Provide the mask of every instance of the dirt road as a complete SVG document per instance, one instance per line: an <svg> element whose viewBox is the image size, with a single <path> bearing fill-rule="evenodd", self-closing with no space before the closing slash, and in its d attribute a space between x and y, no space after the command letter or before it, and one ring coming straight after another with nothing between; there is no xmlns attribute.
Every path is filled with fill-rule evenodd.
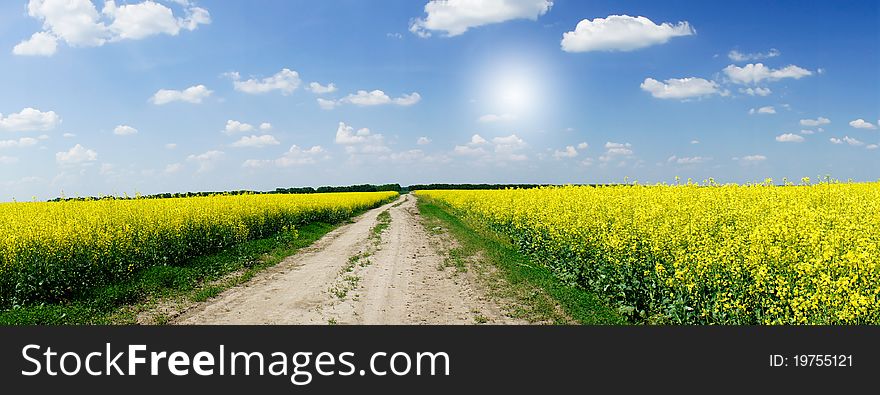
<svg viewBox="0 0 880 395"><path fill-rule="evenodd" d="M350 223L331 232L311 246L256 276L251 281L226 291L206 302L189 309L172 322L178 324L438 324L521 323L506 316L500 308L482 292L477 280L466 272L461 272L444 265L442 244L432 232L428 232L420 221L414 196L404 195L398 201L367 212Z"/></svg>

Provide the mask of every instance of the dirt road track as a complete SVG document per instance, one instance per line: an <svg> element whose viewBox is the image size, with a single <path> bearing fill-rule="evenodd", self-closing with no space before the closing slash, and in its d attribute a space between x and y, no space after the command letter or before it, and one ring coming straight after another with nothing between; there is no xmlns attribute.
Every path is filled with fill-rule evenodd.
<svg viewBox="0 0 880 395"><path fill-rule="evenodd" d="M369 211L348 224L334 230L311 246L256 276L249 282L226 291L206 302L193 307L171 322L178 324L471 324L476 322L497 323L520 323L505 316L499 307L482 293L474 277L444 266L443 251L438 251L439 241L421 225L414 196L404 195L398 201ZM378 236L372 231L382 212L387 210L391 216L389 226Z"/></svg>

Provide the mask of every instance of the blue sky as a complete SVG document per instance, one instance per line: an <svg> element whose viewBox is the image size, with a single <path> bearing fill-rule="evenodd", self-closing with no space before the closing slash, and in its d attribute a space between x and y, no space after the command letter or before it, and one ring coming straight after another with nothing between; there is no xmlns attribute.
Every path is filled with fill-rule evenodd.
<svg viewBox="0 0 880 395"><path fill-rule="evenodd" d="M880 38L878 2L779 1L775 2L497 0L479 1L141 1L35 0L0 2L0 175L0 200L110 194L242 189L394 182L403 184L441 182L532 183L673 182L674 177L742 182L824 176L873 182L880 173Z"/></svg>

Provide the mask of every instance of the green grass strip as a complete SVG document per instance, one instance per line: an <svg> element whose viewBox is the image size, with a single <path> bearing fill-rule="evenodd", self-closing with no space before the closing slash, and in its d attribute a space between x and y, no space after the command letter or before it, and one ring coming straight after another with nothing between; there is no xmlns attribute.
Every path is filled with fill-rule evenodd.
<svg viewBox="0 0 880 395"><path fill-rule="evenodd" d="M498 272L510 287L519 289L505 294L516 295L517 302L524 304L525 311L518 315L533 321L546 320L559 324L574 322L581 324L626 324L626 320L594 294L582 288L564 283L553 274L547 267L531 260L516 249L505 236L452 214L452 210L429 198L419 197L418 204L420 213L429 220L434 219L443 223L460 245L450 251L450 258L457 261L466 256L473 256L477 251L482 251L485 259L497 268ZM535 290L540 290L549 295L552 300L540 297ZM563 315L556 310L563 309Z"/></svg>

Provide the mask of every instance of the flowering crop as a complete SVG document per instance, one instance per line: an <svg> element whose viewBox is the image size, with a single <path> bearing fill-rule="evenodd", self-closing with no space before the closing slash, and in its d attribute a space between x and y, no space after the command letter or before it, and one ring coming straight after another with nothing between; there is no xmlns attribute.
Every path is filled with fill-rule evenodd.
<svg viewBox="0 0 880 395"><path fill-rule="evenodd" d="M634 322L705 324L880 324L880 183L826 183L796 186L746 185L712 185L592 186L546 187L524 190L476 191L420 191L416 193L446 205L454 212L478 222L510 237L520 249L548 265L559 277L604 295Z"/></svg>
<svg viewBox="0 0 880 395"><path fill-rule="evenodd" d="M267 237L285 232L295 232L295 227L316 221L337 222L365 209L377 206L397 196L396 192L338 193L299 195L218 195L203 197L156 199L71 201L44 203L0 203L0 308L35 303L60 301L84 291L117 282L146 267L183 262L187 259L248 240Z"/></svg>

